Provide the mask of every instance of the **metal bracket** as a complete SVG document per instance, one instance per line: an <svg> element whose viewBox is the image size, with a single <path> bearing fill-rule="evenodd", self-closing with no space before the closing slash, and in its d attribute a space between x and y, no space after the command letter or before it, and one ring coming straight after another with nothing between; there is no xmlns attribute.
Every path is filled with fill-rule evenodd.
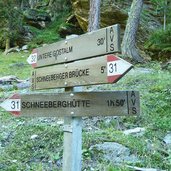
<svg viewBox="0 0 171 171"><path fill-rule="evenodd" d="M73 131L73 127L70 125L64 125L63 130L64 132L68 132L72 133Z"/></svg>

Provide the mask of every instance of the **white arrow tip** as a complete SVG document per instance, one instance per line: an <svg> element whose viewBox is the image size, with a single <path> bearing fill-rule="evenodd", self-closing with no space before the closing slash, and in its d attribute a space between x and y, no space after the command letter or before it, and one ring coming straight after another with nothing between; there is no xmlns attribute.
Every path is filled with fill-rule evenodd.
<svg viewBox="0 0 171 171"><path fill-rule="evenodd" d="M30 55L29 56L27 60L28 63L32 65L37 63L37 53L34 53Z"/></svg>

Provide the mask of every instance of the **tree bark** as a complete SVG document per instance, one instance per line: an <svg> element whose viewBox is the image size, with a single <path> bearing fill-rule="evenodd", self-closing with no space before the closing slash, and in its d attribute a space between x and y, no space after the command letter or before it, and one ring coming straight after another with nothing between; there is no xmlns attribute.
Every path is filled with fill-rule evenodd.
<svg viewBox="0 0 171 171"><path fill-rule="evenodd" d="M34 9L38 2L38 0L29 0L30 8L33 9Z"/></svg>
<svg viewBox="0 0 171 171"><path fill-rule="evenodd" d="M143 4L143 0L133 0L131 7L130 12L127 23L123 39L121 47L122 49L122 55L125 57L130 57L137 62L143 62L143 58L140 55L137 49L136 44L136 35L138 28L140 17L141 12L142 10Z"/></svg>
<svg viewBox="0 0 171 171"><path fill-rule="evenodd" d="M100 15L100 2L102 1L98 0L90 0L90 6L89 19L89 23L88 30L89 32L99 29Z"/></svg>
<svg viewBox="0 0 171 171"><path fill-rule="evenodd" d="M4 54L6 55L8 51L10 48L10 39L11 38L7 37L5 43L5 50Z"/></svg>
<svg viewBox="0 0 171 171"><path fill-rule="evenodd" d="M27 0L22 0L21 3L21 7L20 7L22 11L26 9L30 8L29 1Z"/></svg>
<svg viewBox="0 0 171 171"><path fill-rule="evenodd" d="M166 29L166 20L167 6L167 0L165 0L164 3L164 15L163 28L165 32Z"/></svg>

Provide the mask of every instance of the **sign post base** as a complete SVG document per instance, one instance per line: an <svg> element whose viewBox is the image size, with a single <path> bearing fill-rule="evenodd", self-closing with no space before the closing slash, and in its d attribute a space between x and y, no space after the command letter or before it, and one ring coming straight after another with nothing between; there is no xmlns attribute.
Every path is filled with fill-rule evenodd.
<svg viewBox="0 0 171 171"><path fill-rule="evenodd" d="M80 117L65 117L64 120L64 144L63 161L63 171L81 171L81 162L82 144L82 118Z"/></svg>
<svg viewBox="0 0 171 171"><path fill-rule="evenodd" d="M63 152L63 171L81 171L81 167L82 145L82 117L64 117L64 138L63 147L64 151ZM82 87L76 87L74 88L66 88L65 91L74 92L80 92L82 91Z"/></svg>

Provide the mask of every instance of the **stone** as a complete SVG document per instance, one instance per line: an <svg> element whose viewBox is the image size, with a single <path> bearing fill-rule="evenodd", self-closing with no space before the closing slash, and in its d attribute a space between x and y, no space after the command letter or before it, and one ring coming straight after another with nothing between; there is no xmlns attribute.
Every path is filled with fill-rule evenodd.
<svg viewBox="0 0 171 171"><path fill-rule="evenodd" d="M118 5L113 2L112 2L109 0L105 0L101 2L101 15L100 13L101 19L101 26L99 27L104 27L115 24L120 24L122 28L125 27L126 20L127 20L128 15L123 9L125 8L120 8ZM72 7L74 11L74 14L80 26L84 32L87 32L88 25L89 5L89 1L87 0L71 0L72 4Z"/></svg>
<svg viewBox="0 0 171 171"><path fill-rule="evenodd" d="M30 81L26 80L27 81L24 81L20 83L16 84L17 88L19 89L23 89L30 88L31 84Z"/></svg>
<svg viewBox="0 0 171 171"><path fill-rule="evenodd" d="M130 152L129 148L126 147L120 144L113 142L105 142L102 144L97 144L91 147L90 149L93 150L93 149L97 151L97 150L101 152L102 152L103 156L103 157L105 160L110 162L114 164L119 163L135 163L139 162L139 159L135 155Z"/></svg>
<svg viewBox="0 0 171 171"><path fill-rule="evenodd" d="M152 168L142 168L134 166L125 166L128 168L138 171L164 171L164 170Z"/></svg>
<svg viewBox="0 0 171 171"><path fill-rule="evenodd" d="M0 78L0 89L5 90L17 89L15 88L19 89L24 89L29 88L31 84L29 79L23 80L21 80L15 76L11 75L12 76L5 76ZM17 64L18 67L24 66L22 64L18 66Z"/></svg>
<svg viewBox="0 0 171 171"><path fill-rule="evenodd" d="M164 138L163 140L166 144L167 145L171 146L171 133L168 133Z"/></svg>
<svg viewBox="0 0 171 171"><path fill-rule="evenodd" d="M51 18L49 14L45 12L41 12L35 9L27 9L24 13L24 19L26 22L26 23L39 29L45 28L47 23L51 22Z"/></svg>
<svg viewBox="0 0 171 171"><path fill-rule="evenodd" d="M37 138L39 136L35 134L31 136L30 139L33 140Z"/></svg>
<svg viewBox="0 0 171 171"><path fill-rule="evenodd" d="M22 51L27 50L28 50L28 45L23 45L25 46L22 46L21 50L24 50Z"/></svg>
<svg viewBox="0 0 171 171"><path fill-rule="evenodd" d="M8 76L5 76L0 78L0 84L11 84L12 82L17 81L18 83L18 78L16 76L12 75Z"/></svg>
<svg viewBox="0 0 171 171"><path fill-rule="evenodd" d="M83 31L79 28L75 26L70 24L71 25L67 24L69 25L62 26L60 27L59 32L59 33L62 38L64 38L68 35L77 34L79 35L83 33Z"/></svg>
<svg viewBox="0 0 171 171"><path fill-rule="evenodd" d="M137 128L126 130L122 132L126 135L131 135L129 134L133 135L142 136L145 132L145 128L143 128L137 127Z"/></svg>

